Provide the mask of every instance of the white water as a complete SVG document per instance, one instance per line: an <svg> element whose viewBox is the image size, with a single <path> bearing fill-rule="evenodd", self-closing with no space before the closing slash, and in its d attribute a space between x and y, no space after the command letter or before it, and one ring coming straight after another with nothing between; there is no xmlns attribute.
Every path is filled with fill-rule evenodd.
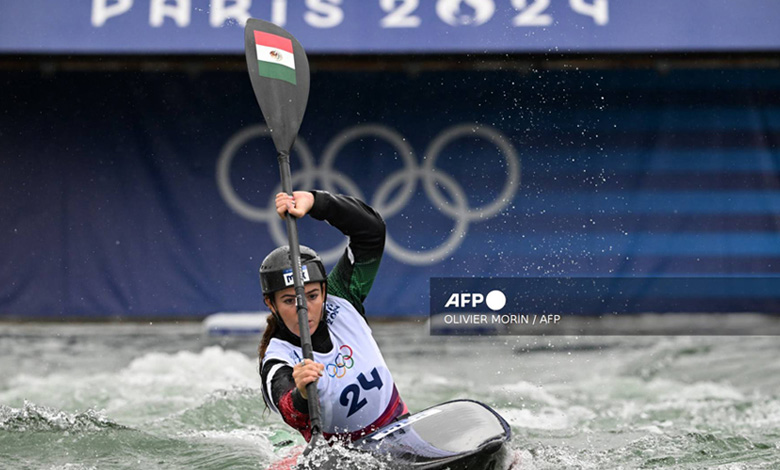
<svg viewBox="0 0 780 470"><path fill-rule="evenodd" d="M521 469L688 468L741 469L780 469L780 337L460 337L430 337L421 323L374 325L375 333L403 397L412 411L455 398L473 398L495 407L513 427L512 448L520 455ZM201 336L199 324L158 325L0 325L0 468L63 469L161 468L244 468L263 469L287 450L273 445L291 439L302 443L276 416L264 411L256 370L255 339L218 344Z"/></svg>

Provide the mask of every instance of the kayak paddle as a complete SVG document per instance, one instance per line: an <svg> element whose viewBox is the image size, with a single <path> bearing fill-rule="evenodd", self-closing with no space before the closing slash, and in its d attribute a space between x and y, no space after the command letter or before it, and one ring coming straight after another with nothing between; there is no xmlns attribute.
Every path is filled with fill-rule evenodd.
<svg viewBox="0 0 780 470"><path fill-rule="evenodd" d="M256 19L249 19L245 27L245 54L252 87L277 151L283 191L292 196L292 187L290 167L290 153L300 127L307 104L310 85L310 74L307 56L301 44L288 32L275 24ZM293 272L293 277L302 350L304 358L313 360L313 351L308 323L308 314L301 271L300 252L296 218L288 214L286 222ZM315 447L318 440L322 438L320 410L316 381L307 385L308 403L312 437L303 455L307 455Z"/></svg>

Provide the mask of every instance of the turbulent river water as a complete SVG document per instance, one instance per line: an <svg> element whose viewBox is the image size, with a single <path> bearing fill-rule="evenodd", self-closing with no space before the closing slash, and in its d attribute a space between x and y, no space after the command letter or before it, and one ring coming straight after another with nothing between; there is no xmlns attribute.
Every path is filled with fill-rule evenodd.
<svg viewBox="0 0 780 470"><path fill-rule="evenodd" d="M637 468L780 469L780 337L738 337L430 337L424 323L406 322L372 325L402 395L412 411L455 398L472 398L488 404L500 412L513 427L512 450L519 458L519 469L604 469ZM286 442L302 443L278 417L264 410L256 368L256 338L217 340L205 337L197 323L172 324L0 324L0 469L264 469L290 449Z"/></svg>

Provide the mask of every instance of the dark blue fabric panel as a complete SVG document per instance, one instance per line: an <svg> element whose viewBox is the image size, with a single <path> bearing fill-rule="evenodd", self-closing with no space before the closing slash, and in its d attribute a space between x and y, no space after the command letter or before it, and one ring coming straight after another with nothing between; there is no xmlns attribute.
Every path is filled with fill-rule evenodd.
<svg viewBox="0 0 780 470"><path fill-rule="evenodd" d="M298 142L312 155L313 167L300 163L301 148L292 153L297 187L333 185L334 190L358 194L382 211L388 225L389 245L367 305L370 315L427 315L430 277L623 276L780 276L780 71L767 69L654 72L647 70L500 72L315 72L310 102ZM45 74L1 72L0 143L0 318L129 318L198 317L214 311L256 310L262 306L256 272L264 255L276 245L267 209L279 180L271 139L259 136L262 121L245 72L96 73L60 72ZM327 225L304 219L301 224L301 241L325 253L335 253L342 237ZM246 209L242 214L220 189L218 167L228 154L231 158L226 180ZM504 152L513 148L520 167L519 185L502 196L511 167ZM347 138L361 126L374 126L384 137ZM341 142L330 170L323 170L327 152ZM432 144L459 129L463 131L436 151ZM412 149L413 169L396 145ZM478 122L495 140L471 130Z"/></svg>

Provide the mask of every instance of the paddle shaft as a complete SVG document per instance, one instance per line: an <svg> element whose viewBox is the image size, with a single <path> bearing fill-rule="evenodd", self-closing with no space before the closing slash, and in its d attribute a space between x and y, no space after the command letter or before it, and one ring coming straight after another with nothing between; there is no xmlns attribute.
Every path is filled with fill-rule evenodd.
<svg viewBox="0 0 780 470"><path fill-rule="evenodd" d="M300 258L300 249L297 226L297 219L288 213L286 219L287 230L293 274L293 282L295 293L301 345L304 359L313 360L313 350L310 331L308 323L308 309L305 298L305 290L303 282ZM321 427L320 408L316 381L308 384L306 388L312 435L312 443L321 433ZM292 186L289 155L285 153L279 153L278 158L283 192L292 196Z"/></svg>

